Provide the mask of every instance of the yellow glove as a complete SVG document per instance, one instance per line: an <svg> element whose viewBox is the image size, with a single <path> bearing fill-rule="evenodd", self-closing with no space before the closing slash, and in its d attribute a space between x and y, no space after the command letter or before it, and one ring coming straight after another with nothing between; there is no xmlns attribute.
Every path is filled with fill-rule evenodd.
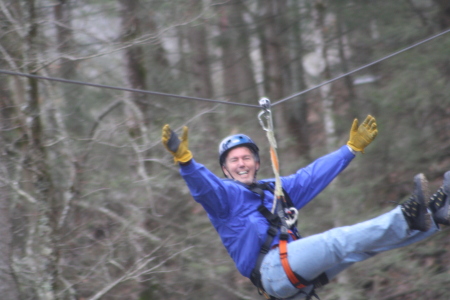
<svg viewBox="0 0 450 300"><path fill-rule="evenodd" d="M364 154L364 149L374 140L378 133L376 121L374 117L368 114L362 125L358 126L358 119L354 119L350 132L350 136L349 140L346 144L350 147L355 151L360 151Z"/></svg>
<svg viewBox="0 0 450 300"><path fill-rule="evenodd" d="M186 126L183 127L183 133L180 139L175 132L171 130L167 123L162 130L162 143L166 148L174 157L175 162L185 163L191 160L193 156L191 152L188 148L188 127Z"/></svg>

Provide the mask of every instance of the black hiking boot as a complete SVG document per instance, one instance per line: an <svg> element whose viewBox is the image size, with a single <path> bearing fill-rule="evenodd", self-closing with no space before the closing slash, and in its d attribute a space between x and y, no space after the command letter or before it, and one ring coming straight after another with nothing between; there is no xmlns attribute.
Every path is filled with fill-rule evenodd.
<svg viewBox="0 0 450 300"><path fill-rule="evenodd" d="M431 196L429 203L429 209L431 210L434 221L438 224L446 225L450 225L450 216L449 211L450 201L449 197L450 193L450 171L447 171L444 175L443 185L438 189L436 193Z"/></svg>
<svg viewBox="0 0 450 300"><path fill-rule="evenodd" d="M428 200L428 184L427 180L421 172L414 177L414 190L412 194L408 200L402 204L401 203L401 208L407 222L411 230L427 231L430 227L431 220L427 209L427 205L426 200Z"/></svg>

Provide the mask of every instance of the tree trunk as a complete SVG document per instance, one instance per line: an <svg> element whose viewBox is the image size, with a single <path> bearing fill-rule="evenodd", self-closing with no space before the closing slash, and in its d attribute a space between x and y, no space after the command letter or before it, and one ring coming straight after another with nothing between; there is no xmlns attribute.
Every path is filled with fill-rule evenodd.
<svg viewBox="0 0 450 300"><path fill-rule="evenodd" d="M235 102L247 103L254 104L258 104L258 94L255 81L252 63L249 53L250 49L250 45L247 27L242 14L245 11L244 4L241 0L234 0L221 7L220 14L220 44L222 51L222 66L224 74L224 93L227 98Z"/></svg>
<svg viewBox="0 0 450 300"><path fill-rule="evenodd" d="M187 36L192 55L191 64L191 68L193 75L193 85L192 89L197 97L208 98L213 97L213 88L211 79L211 75L209 63L209 55L207 39L207 32L204 25L201 21L195 21L190 26L189 31ZM190 0L192 10L191 15L193 16L201 13L203 8L202 1L200 0Z"/></svg>
<svg viewBox="0 0 450 300"><path fill-rule="evenodd" d="M342 73L348 73L350 70L345 49L345 40L346 36L344 33L346 29L345 28L344 21L342 15L341 4L335 4L336 10L336 29L338 46L338 50L340 62L342 66ZM355 89L353 82L353 77L350 75L343 77L344 84L346 89L346 97L349 104L349 116L358 116L357 112L359 111L358 106Z"/></svg>
<svg viewBox="0 0 450 300"><path fill-rule="evenodd" d="M126 70L126 79L130 87L134 89L140 89L144 90L147 88L146 79L146 75L143 46L139 45L133 45L133 43L141 34L141 25L138 16L139 4L139 0L120 0L119 2L121 6L121 16L122 42L127 45L124 51ZM138 93L129 93L132 100L140 109L142 113L146 114L148 109L148 105L146 101L146 95ZM138 130L138 125L136 124L130 128ZM138 133L136 134L132 134L132 136L139 136L143 133ZM147 119L146 123L150 121Z"/></svg>
<svg viewBox="0 0 450 300"><path fill-rule="evenodd" d="M0 233L1 237L0 246L0 293L4 299L14 300L19 299L19 295L17 283L15 279L13 270L11 265L12 261L12 240L10 212L10 201L11 203L9 188L2 184L0 186ZM0 159L2 166L5 162Z"/></svg>
<svg viewBox="0 0 450 300"><path fill-rule="evenodd" d="M328 54L327 35L326 37L327 29L325 22L326 7L324 5L322 1L315 1L315 28L317 40L317 50L321 55L325 67L320 77L320 81L326 81L331 79L331 74ZM323 118L325 134L327 153L335 150L337 146L336 126L334 120L332 86L329 84L320 87L320 93L322 100L323 114ZM329 194L331 196L333 223L334 227L339 227L343 225L340 214L342 204L337 195L337 187L339 184L339 178L337 178L328 186ZM337 276L338 283L343 284L349 284L349 274L345 271ZM340 300L346 300L350 299L350 295L347 293L342 293L338 296Z"/></svg>
<svg viewBox="0 0 450 300"><path fill-rule="evenodd" d="M449 28L450 26L450 2L447 0L434 0L435 3L439 6L440 10L438 14L439 21L441 29L444 30Z"/></svg>
<svg viewBox="0 0 450 300"><path fill-rule="evenodd" d="M134 42L141 36L141 23L139 17L139 0L119 0L121 16L121 27L122 33L121 40L126 46L124 51L125 71L125 80L130 88L143 90L147 89L146 77L147 73L145 66L144 53L143 46L138 44L134 46ZM143 146L142 149L147 148L147 126L151 121L151 116L146 114L151 114L146 94L138 93L125 93L124 100L125 106L124 106L128 130L129 135L134 143L136 143L136 147Z"/></svg>
<svg viewBox="0 0 450 300"><path fill-rule="evenodd" d="M290 103L283 104L288 108L286 119L290 137L293 141L293 146L292 148L293 156L304 156L309 162L310 156L310 146L308 126L308 108L307 95L303 95L290 100ZM292 75L291 84L291 90L287 93L292 94L302 91L306 89L305 74L302 61L304 50L302 33L303 34L302 24L303 16L301 12L302 9L297 0L292 0L290 4L290 18L288 19L292 25L293 24L291 48L290 57L292 57L291 63L287 65L291 68Z"/></svg>
<svg viewBox="0 0 450 300"><path fill-rule="evenodd" d="M259 97L253 69L253 64L250 57L250 44L248 30L248 26L244 20L243 13L245 10L244 3L240 0L233 0L219 7L219 26L220 30L219 45L222 51L221 58L221 63L223 78L223 97L227 100L241 103L258 104ZM236 125L241 125L240 130L246 127L249 121L248 114L241 111L232 106L225 106L227 122ZM225 132L229 134L229 127Z"/></svg>
<svg viewBox="0 0 450 300"><path fill-rule="evenodd" d="M34 250L41 258L39 262L43 269L41 274L41 280L42 284L38 289L39 298L48 300L57 299L57 294L59 290L58 281L59 273L58 275L59 239L59 235L57 226L58 222L59 204L56 197L50 169L48 165L47 148L44 146L45 140L43 132L43 123L39 91L38 80L34 78L28 78L27 96L28 142L28 165L24 168L31 170L35 193L41 213L35 239L39 241ZM34 0L27 0L26 5L30 26L27 34L28 50L27 56L30 60L28 69L30 74L37 75L38 66L36 63L39 51L42 51L38 47L38 17L36 8L36 4Z"/></svg>
<svg viewBox="0 0 450 300"><path fill-rule="evenodd" d="M60 55L59 64L59 77L74 80L76 77L77 63L72 56L75 52L72 25L72 20L70 0L58 0L53 8L53 12L55 21L57 45L56 46ZM70 133L79 136L84 136L86 128L86 123L84 119L84 110L82 106L83 102L78 98L79 94L75 92L75 87L71 85L61 85L61 89L65 103L65 107L64 111L66 116L65 123L67 128Z"/></svg>
<svg viewBox="0 0 450 300"><path fill-rule="evenodd" d="M0 294L4 299L19 300L19 291L12 267L12 230L11 213L10 209L12 200L11 198L10 189L5 182L0 181L0 265ZM11 94L8 89L7 83L9 82L7 76L0 76L0 134L0 149L1 153L7 153L6 147L9 147L12 141L11 135L3 133L10 131L13 127L12 117L14 111L12 102L10 98ZM8 168L9 162L5 159L4 154L0 156L0 167L1 165L0 176L3 178L8 178ZM0 62L1 69L4 64Z"/></svg>
<svg viewBox="0 0 450 300"><path fill-rule="evenodd" d="M264 17L265 21L263 30L264 38L262 42L263 52L264 67L267 68L264 72L265 90L266 96L268 96L272 103L280 99L284 96L285 86L285 81L283 77L283 67L286 63L285 58L287 55L282 47L281 34L282 23L277 17L286 13L286 0L278 1L263 1ZM285 116L286 106L282 105L273 109L274 126L276 130L276 134L279 148L284 149L288 138L287 127Z"/></svg>
<svg viewBox="0 0 450 300"><path fill-rule="evenodd" d="M192 74L191 85L191 91L193 92L194 96L211 99L214 95L211 72L208 38L208 33L201 18L190 23L187 34L187 38L191 54L190 74ZM202 127L202 134L207 138L206 140L210 143L216 143L220 130L219 125L214 115L210 114L206 114L206 121ZM190 0L191 7L190 16L193 17L197 17L203 12L203 5L202 0ZM213 105L209 103L196 103L196 112L199 113L202 111L213 109Z"/></svg>

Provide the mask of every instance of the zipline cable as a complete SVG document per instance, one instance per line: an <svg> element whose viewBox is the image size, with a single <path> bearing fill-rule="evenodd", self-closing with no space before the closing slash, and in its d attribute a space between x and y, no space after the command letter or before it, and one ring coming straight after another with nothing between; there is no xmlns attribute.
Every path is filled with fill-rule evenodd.
<svg viewBox="0 0 450 300"><path fill-rule="evenodd" d="M279 104L301 95L311 91L328 84L347 76L366 68L385 60L404 52L418 46L430 41L445 34L450 32L450 29L442 32L438 34L421 41L408 47L393 53L384 57L373 62L360 67L347 73L346 73L315 86L292 95L278 101L272 104L272 107Z"/></svg>
<svg viewBox="0 0 450 300"><path fill-rule="evenodd" d="M0 73L5 74L25 77L46 80L66 83L80 85L117 90L155 95L159 96L176 98L183 99L200 101L218 103L222 104L243 106L247 107L260 108L260 106L251 104L231 102L210 99L197 97L187 96L178 95L152 91L122 87L118 87L106 85L90 83L86 82L71 80L60 78L49 77L37 75L16 72L4 70L0 69Z"/></svg>
<svg viewBox="0 0 450 300"><path fill-rule="evenodd" d="M25 77L46 80L58 82L102 88L132 92L147 94L166 97L171 97L181 99L200 101L217 103L229 105L243 106L245 107L260 108L260 106L251 104L232 102L223 101L197 97L165 93L145 90L111 86L72 80L60 78L49 77L4 70L0 69L0 74L4 74ZM272 104L272 107L279 104L328 84L366 68L385 60L404 52L430 41L445 34L450 32L450 29L449 29L440 33L419 42L389 55L351 71L324 82L320 84L282 99Z"/></svg>

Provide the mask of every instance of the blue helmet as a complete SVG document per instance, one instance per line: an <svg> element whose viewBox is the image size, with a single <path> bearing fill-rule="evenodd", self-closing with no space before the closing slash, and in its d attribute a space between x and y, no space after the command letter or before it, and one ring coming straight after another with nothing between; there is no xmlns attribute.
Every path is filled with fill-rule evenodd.
<svg viewBox="0 0 450 300"><path fill-rule="evenodd" d="M244 146L250 149L255 155L256 161L258 162L260 161L259 154L259 149L257 145L253 141L253 140L246 135L242 134L236 134L227 137L220 142L219 147L219 158L220 166L223 166L226 157L229 151L237 147Z"/></svg>

